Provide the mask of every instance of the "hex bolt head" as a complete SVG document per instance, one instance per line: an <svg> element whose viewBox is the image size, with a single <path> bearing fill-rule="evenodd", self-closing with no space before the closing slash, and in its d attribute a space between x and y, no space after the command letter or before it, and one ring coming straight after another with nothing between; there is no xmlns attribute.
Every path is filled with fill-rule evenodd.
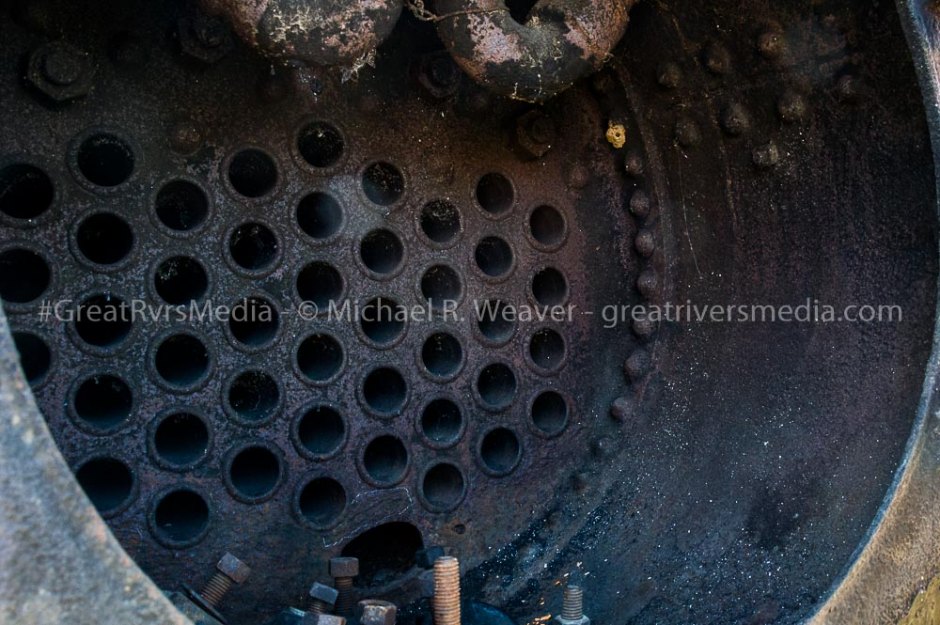
<svg viewBox="0 0 940 625"><path fill-rule="evenodd" d="M241 584L245 582L251 573L251 568L235 556L230 553L226 553L219 561L216 566L219 572L220 572L237 584Z"/></svg>
<svg viewBox="0 0 940 625"><path fill-rule="evenodd" d="M87 95L91 89L96 68L90 56L86 53L64 42L52 42L36 49L30 54L27 64L26 80L41 93L57 103L64 103Z"/></svg>
<svg viewBox="0 0 940 625"><path fill-rule="evenodd" d="M530 110L517 120L516 129L516 140L521 150L530 158L534 159L543 157L550 149L555 139L556 132L554 124L550 117L538 110Z"/></svg>
<svg viewBox="0 0 940 625"><path fill-rule="evenodd" d="M397 606L391 602L373 599L365 600L359 602L359 621L360 625L395 625L397 613Z"/></svg>
<svg viewBox="0 0 940 625"><path fill-rule="evenodd" d="M456 93L460 82L460 72L450 55L445 52L435 52L423 56L419 61L417 67L417 80L419 85L426 94L434 99L445 99Z"/></svg>
<svg viewBox="0 0 940 625"><path fill-rule="evenodd" d="M338 595L338 591L332 587L316 581L311 587L308 594L311 599L315 602L319 602L329 607L334 606Z"/></svg>
<svg viewBox="0 0 940 625"><path fill-rule="evenodd" d="M336 578L353 578L359 576L359 559L354 557L335 557L330 559L329 564L329 569L331 577Z"/></svg>

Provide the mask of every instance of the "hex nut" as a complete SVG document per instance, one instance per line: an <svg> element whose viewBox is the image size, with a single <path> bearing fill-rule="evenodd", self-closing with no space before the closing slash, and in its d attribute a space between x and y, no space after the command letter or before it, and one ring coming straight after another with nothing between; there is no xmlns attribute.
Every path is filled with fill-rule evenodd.
<svg viewBox="0 0 940 625"><path fill-rule="evenodd" d="M62 103L77 99L86 95L91 91L96 68L89 54L63 42L53 42L35 49L29 56L27 64L26 80L41 93L56 102Z"/></svg>
<svg viewBox="0 0 940 625"><path fill-rule="evenodd" d="M397 606L390 602L379 600L364 600L359 602L360 616L360 625L396 625Z"/></svg>
<svg viewBox="0 0 940 625"><path fill-rule="evenodd" d="M210 65L218 62L232 51L234 44L231 33L226 24L221 18L211 16L200 15L180 18L177 23L177 33L182 53L204 63Z"/></svg>
<svg viewBox="0 0 940 625"><path fill-rule="evenodd" d="M556 130L552 119L539 110L530 110L519 118L516 125L516 141L522 151L529 157L533 159L541 158L549 151L555 138Z"/></svg>
<svg viewBox="0 0 940 625"><path fill-rule="evenodd" d="M309 595L311 599L322 602L330 606L334 606L338 596L338 591L334 588L318 582L316 582L311 587L309 591Z"/></svg>
<svg viewBox="0 0 940 625"><path fill-rule="evenodd" d="M330 559L329 564L330 575L334 578L346 578L357 577L359 574L359 559L354 557L335 557Z"/></svg>
<svg viewBox="0 0 940 625"><path fill-rule="evenodd" d="M432 98L441 100L450 97L457 91L460 81L460 71L450 55L445 52L441 51L424 55L419 61L417 69L417 77L418 83L425 93Z"/></svg>
<svg viewBox="0 0 940 625"><path fill-rule="evenodd" d="M237 584L245 583L251 572L251 568L236 557L230 553L226 553L217 564L217 569L226 576Z"/></svg>
<svg viewBox="0 0 940 625"><path fill-rule="evenodd" d="M557 625L590 625L591 621L587 616L582 616L579 620L575 620L563 619L560 615L553 618L552 622Z"/></svg>

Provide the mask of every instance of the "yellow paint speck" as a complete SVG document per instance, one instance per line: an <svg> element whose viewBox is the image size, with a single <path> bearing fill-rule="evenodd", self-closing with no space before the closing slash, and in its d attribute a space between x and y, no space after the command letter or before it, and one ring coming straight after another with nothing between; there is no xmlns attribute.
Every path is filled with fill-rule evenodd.
<svg viewBox="0 0 940 625"><path fill-rule="evenodd" d="M613 122L609 122L609 126L606 133L606 139L611 145L617 149L621 148L625 145L626 139L626 128L621 124L614 124Z"/></svg>

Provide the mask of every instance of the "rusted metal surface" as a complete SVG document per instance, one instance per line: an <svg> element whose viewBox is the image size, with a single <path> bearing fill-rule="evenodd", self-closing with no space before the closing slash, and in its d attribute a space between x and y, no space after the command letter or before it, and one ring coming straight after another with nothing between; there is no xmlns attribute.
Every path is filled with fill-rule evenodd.
<svg viewBox="0 0 940 625"><path fill-rule="evenodd" d="M444 44L462 69L475 80L502 95L530 102L542 102L571 86L575 81L597 70L611 58L611 53L625 32L632 0L610 2L603 0L540 0L523 16L513 16L503 0L439 0L435 5L437 29Z"/></svg>
<svg viewBox="0 0 940 625"><path fill-rule="evenodd" d="M267 56L284 60L296 60L325 65L341 65L349 67L364 63L373 52L390 34L402 10L402 0L200 0L208 12L226 15L241 38Z"/></svg>

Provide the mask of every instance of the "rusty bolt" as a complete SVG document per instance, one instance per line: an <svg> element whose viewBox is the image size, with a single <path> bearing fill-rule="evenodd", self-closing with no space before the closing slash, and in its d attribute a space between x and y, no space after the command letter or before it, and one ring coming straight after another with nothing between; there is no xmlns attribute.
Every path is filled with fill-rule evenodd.
<svg viewBox="0 0 940 625"><path fill-rule="evenodd" d="M442 50L422 56L418 64L417 73L418 83L429 96L435 99L445 99L456 93L460 79L460 72L450 55Z"/></svg>
<svg viewBox="0 0 940 625"><path fill-rule="evenodd" d="M579 586L568 584L564 590L562 610L560 615L555 617L554 621L562 625L590 625L590 619L583 614L583 591Z"/></svg>
<svg viewBox="0 0 940 625"><path fill-rule="evenodd" d="M360 625L395 625L396 621L397 609L396 605L390 602L380 600L371 599L359 601L359 610L360 616L359 621Z"/></svg>
<svg viewBox="0 0 940 625"><path fill-rule="evenodd" d="M434 620L434 625L460 625L461 621L460 590L460 579L459 562L455 557L446 556L436 559L434 566L434 596L432 601Z"/></svg>
<svg viewBox="0 0 940 625"><path fill-rule="evenodd" d="M329 562L330 574L334 579L334 586L338 594L336 601L336 613L345 616L351 615L354 606L353 599L353 579L359 575L359 559L354 557L334 557Z"/></svg>
<svg viewBox="0 0 940 625"><path fill-rule="evenodd" d="M309 591L309 595L311 599L310 608L310 612L317 614L324 614L333 608L338 597L338 591L334 588L318 582L316 582L311 587Z"/></svg>
<svg viewBox="0 0 940 625"><path fill-rule="evenodd" d="M191 57L208 65L214 64L226 56L234 47L232 37L224 21L217 17L199 15L192 17L182 17L177 24L177 32L182 52Z"/></svg>
<svg viewBox="0 0 940 625"><path fill-rule="evenodd" d="M87 95L92 88L95 71L95 66L88 54L68 44L61 42L53 42L36 49L28 57L26 80L43 94L55 102L64 103Z"/></svg>
<svg viewBox="0 0 940 625"><path fill-rule="evenodd" d="M549 151L555 139L556 133L555 125L549 116L538 110L530 110L516 120L516 143L524 154L533 159L541 158Z"/></svg>
<svg viewBox="0 0 940 625"><path fill-rule="evenodd" d="M226 553L215 566L217 570L199 593L210 606L217 607L223 598L234 584L240 584L245 582L251 573L250 567L245 564L232 554Z"/></svg>

